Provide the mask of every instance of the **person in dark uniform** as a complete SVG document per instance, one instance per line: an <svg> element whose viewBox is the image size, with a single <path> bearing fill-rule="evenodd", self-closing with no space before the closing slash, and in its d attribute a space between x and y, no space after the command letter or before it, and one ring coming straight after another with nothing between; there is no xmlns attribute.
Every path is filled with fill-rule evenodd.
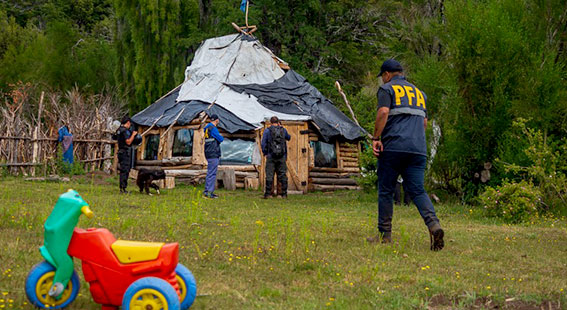
<svg viewBox="0 0 567 310"><path fill-rule="evenodd" d="M392 59L384 61L381 67L380 76L385 84L380 87L377 94L378 100L378 110L376 118L373 142L373 154L378 157L378 235L366 239L370 243L377 242L388 243L392 242L391 232L392 230L393 198L398 176L401 175L404 181L404 187L417 207L430 233L430 249L436 251L441 250L444 246L444 232L435 213L434 207L424 188L424 176L426 164L427 150L425 132L427 124L426 95L414 85L408 82L403 74L403 69L400 63Z"/></svg>
<svg viewBox="0 0 567 310"><path fill-rule="evenodd" d="M126 194L129 192L126 190L129 173L131 169L132 161L132 151L131 146L137 134L137 131L131 131L131 122L130 117L126 116L121 120L121 125L118 130L117 134L118 146L119 147L118 156L120 176L120 192Z"/></svg>
<svg viewBox="0 0 567 310"><path fill-rule="evenodd" d="M401 205L402 203L402 195L403 179L400 175L397 180L397 181L394 194L394 201L396 205ZM411 202L411 198L408 191L404 189L403 192L403 203L405 206L409 206Z"/></svg>
<svg viewBox="0 0 567 310"><path fill-rule="evenodd" d="M264 130L261 144L263 153L266 158L265 175L266 173L265 192L263 198L267 199L271 197L274 177L274 173L277 173L278 185L281 185L281 192L277 193L283 198L287 198L287 189L288 185L287 180L287 168L286 164L287 154L287 146L286 141L290 141L291 137L285 128L281 124L279 120L275 115L270 120L271 126Z"/></svg>

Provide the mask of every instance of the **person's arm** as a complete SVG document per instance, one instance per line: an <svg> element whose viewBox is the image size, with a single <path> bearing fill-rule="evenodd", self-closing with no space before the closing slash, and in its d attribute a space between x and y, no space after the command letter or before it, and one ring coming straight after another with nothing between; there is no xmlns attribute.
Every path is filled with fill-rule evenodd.
<svg viewBox="0 0 567 310"><path fill-rule="evenodd" d="M137 131L133 131L129 138L125 140L125 141L127 145L131 145L134 139L137 134Z"/></svg>
<svg viewBox="0 0 567 310"><path fill-rule="evenodd" d="M380 88L377 95L378 99L378 109L375 122L374 132L372 144L373 146L373 152L375 156L379 156L379 155L383 150L383 146L382 141L378 140L373 140L380 138L387 121L390 109L391 101L391 97L387 91L381 88Z"/></svg>
<svg viewBox="0 0 567 310"><path fill-rule="evenodd" d="M267 129L265 129L263 133L263 136L261 142L261 146L263 155L266 156L267 154L267 142L269 138L270 134L270 131Z"/></svg>
<svg viewBox="0 0 567 310"><path fill-rule="evenodd" d="M285 128L284 129L285 135L285 139L288 141L290 141L291 137Z"/></svg>
<svg viewBox="0 0 567 310"><path fill-rule="evenodd" d="M216 139L219 143L221 143L225 140L224 139L218 130L219 129L215 126L211 126L213 127L211 131L211 136Z"/></svg>
<svg viewBox="0 0 567 310"><path fill-rule="evenodd" d="M380 107L377 113L375 124L374 134L373 138L379 138L381 135L386 124L388 118L389 112L390 109L386 107ZM373 152L375 156L379 156L379 155L381 151L382 153L383 149L382 141L378 140L373 140Z"/></svg>
<svg viewBox="0 0 567 310"><path fill-rule="evenodd" d="M427 130L427 123L428 119L426 118L424 118L424 130Z"/></svg>

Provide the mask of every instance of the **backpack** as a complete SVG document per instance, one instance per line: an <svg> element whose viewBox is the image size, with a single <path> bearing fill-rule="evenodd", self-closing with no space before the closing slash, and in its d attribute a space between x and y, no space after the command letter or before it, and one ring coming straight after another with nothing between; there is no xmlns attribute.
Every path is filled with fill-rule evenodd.
<svg viewBox="0 0 567 310"><path fill-rule="evenodd" d="M269 142L269 150L272 158L282 158L285 154L285 129L281 126L272 126L270 129L271 136L271 140Z"/></svg>

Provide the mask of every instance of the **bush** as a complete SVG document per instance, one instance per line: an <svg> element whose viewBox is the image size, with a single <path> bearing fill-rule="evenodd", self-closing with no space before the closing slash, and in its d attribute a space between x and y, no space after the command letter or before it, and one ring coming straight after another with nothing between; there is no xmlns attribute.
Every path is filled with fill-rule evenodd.
<svg viewBox="0 0 567 310"><path fill-rule="evenodd" d="M513 163L508 163L498 158L497 163L502 165L504 169L518 180L527 180L536 186L541 194L542 202L546 209L553 212L564 211L567 209L567 138L557 138L553 136L547 135L541 130L528 127L526 119L519 118L513 122L512 131L509 132L516 141L522 141L517 143L525 146L522 152L526 159L523 164Z"/></svg>
<svg viewBox="0 0 567 310"><path fill-rule="evenodd" d="M361 177L357 178L358 184L367 192L375 192L377 189L377 159L374 155L372 150L372 146L367 144L363 144L363 150L360 157Z"/></svg>
<svg viewBox="0 0 567 310"><path fill-rule="evenodd" d="M484 208L489 216L500 218L509 223L518 223L525 222L538 215L541 209L541 192L532 184L525 181L517 183L508 183L506 182L497 188L489 187L478 198L482 207Z"/></svg>

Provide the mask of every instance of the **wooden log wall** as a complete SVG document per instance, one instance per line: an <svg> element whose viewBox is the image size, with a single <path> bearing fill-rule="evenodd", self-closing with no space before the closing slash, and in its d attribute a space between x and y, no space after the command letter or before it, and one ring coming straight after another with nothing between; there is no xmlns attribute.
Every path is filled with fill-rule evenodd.
<svg viewBox="0 0 567 310"><path fill-rule="evenodd" d="M337 164L338 168L354 168L359 169L359 161L360 147L360 143L336 142Z"/></svg>
<svg viewBox="0 0 567 310"><path fill-rule="evenodd" d="M205 118L198 117L188 125L180 126L173 126L161 128L139 126L139 132L145 133L141 144L136 155L137 159L135 169L161 169L166 172L166 176L175 178L175 183L180 183L192 185L204 184L207 172L206 168L207 162L204 156L204 134L202 128L206 125ZM239 188L254 189L258 189L259 185L259 177L258 168L252 165L234 166L220 165L217 177L217 182L230 189ZM172 157L173 144L176 130L184 128L193 129L193 153L191 157ZM160 140L157 160L144 160L144 154L147 142L146 137L153 134L160 134ZM235 133L231 134L222 130L220 132L222 136L231 139L256 139L256 132L246 133ZM225 171L233 171L234 178L229 177L225 179ZM225 182L230 184L224 185Z"/></svg>
<svg viewBox="0 0 567 310"><path fill-rule="evenodd" d="M147 130L147 134L160 134L160 145L157 160L144 160L143 155L145 148L145 137L138 152L136 168L157 169L163 169L168 177L174 177L176 183L184 183L193 185L205 183L206 174L206 160L204 156L204 137L201 130L205 125L204 119L195 119L191 124L184 126L171 126L167 128L140 128L140 132ZM320 190L325 191L341 189L359 189L355 178L360 175L359 162L360 143L334 141L337 157L337 168L330 168L314 167L314 152L308 141L319 141L320 137L316 129L312 125L306 126L302 123L298 124L287 122L284 126L300 125L304 126L296 134L306 139L297 152L306 153L305 159L302 163L307 171L307 190ZM259 166L250 165L240 166L230 166L220 165L217 177L218 182L227 188L246 188L256 189L264 185L264 168L263 164ZM171 158L171 152L175 131L181 128L190 128L194 130L193 156L185 158ZM220 130L222 136L231 139L238 139L255 140L260 148L261 130L241 133L230 133ZM297 187L301 187L301 183L293 184ZM293 175L288 180L293 183Z"/></svg>
<svg viewBox="0 0 567 310"><path fill-rule="evenodd" d="M195 185L204 183L207 173L206 167L199 165L194 165L187 167L184 165L173 165L173 162L169 161L164 162L159 160L157 161L142 161L144 166L137 165L130 177L135 178L137 171L142 168L149 169L161 169L165 171L166 176L175 178L175 184L180 184ZM217 183L224 185L221 187L229 188L233 187L237 189L241 188L246 189L258 189L259 185L259 173L256 168L252 165L235 166L231 165L223 165L219 167L217 175ZM224 175L229 173L235 177L230 181L230 185L224 184L225 180L229 180L230 178L226 179Z"/></svg>

